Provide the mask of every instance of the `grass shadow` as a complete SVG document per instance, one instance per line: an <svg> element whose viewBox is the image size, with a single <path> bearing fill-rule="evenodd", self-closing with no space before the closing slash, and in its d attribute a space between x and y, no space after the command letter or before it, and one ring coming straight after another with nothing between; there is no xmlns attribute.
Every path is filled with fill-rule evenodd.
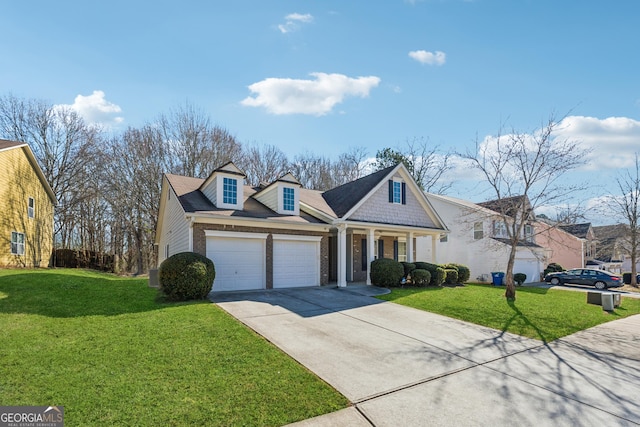
<svg viewBox="0 0 640 427"><path fill-rule="evenodd" d="M504 332L508 331L510 326L514 321L519 320L534 330L538 336L538 338L546 344L549 341L548 338L540 328L532 322L531 322L527 316L523 314L521 310L516 306L516 301L508 300L507 299L507 303L511 309L514 313L512 317L508 319L502 329L503 333Z"/></svg>

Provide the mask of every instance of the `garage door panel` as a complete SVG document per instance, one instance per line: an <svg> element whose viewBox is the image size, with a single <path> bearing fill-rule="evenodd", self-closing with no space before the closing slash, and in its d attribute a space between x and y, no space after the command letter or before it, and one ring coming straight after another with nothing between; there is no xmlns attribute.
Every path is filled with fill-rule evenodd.
<svg viewBox="0 0 640 427"><path fill-rule="evenodd" d="M274 240L274 254L273 258L274 262L274 278L273 282L274 288L316 286L320 286L320 266L319 245L319 241L278 240Z"/></svg>
<svg viewBox="0 0 640 427"><path fill-rule="evenodd" d="M219 291L265 289L265 244L264 239L223 237L207 237L206 249L207 255L214 263L216 271L213 290Z"/></svg>

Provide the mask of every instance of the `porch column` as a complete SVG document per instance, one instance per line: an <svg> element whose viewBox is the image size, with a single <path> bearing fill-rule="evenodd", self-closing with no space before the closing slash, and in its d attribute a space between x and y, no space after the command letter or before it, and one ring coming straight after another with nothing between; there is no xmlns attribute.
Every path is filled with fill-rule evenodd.
<svg viewBox="0 0 640 427"><path fill-rule="evenodd" d="M371 264L375 258L375 231L372 227L368 230L367 243L367 254L368 262L367 266L366 283L367 285L371 285L371 279L370 274Z"/></svg>
<svg viewBox="0 0 640 427"><path fill-rule="evenodd" d="M338 239L337 243L338 255L337 283L338 287L346 287L347 257L346 232L347 226L344 224L338 224Z"/></svg>
<svg viewBox="0 0 640 427"><path fill-rule="evenodd" d="M436 241L439 237L438 236L440 235L436 234L432 234L431 236L432 242L432 251L431 258L432 258L431 262L435 264L437 264L436 247Z"/></svg>
<svg viewBox="0 0 640 427"><path fill-rule="evenodd" d="M414 246L413 242L414 236L413 232L409 232L406 237L407 241L407 262L411 263L414 262L413 255L414 250Z"/></svg>

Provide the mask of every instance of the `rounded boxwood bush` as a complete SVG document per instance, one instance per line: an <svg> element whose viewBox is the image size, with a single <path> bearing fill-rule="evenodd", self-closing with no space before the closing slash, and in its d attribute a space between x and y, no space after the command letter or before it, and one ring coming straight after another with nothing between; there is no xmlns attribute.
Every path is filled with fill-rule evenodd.
<svg viewBox="0 0 640 427"><path fill-rule="evenodd" d="M402 265L404 269L404 276L405 278L411 275L411 272L416 269L416 267L414 263L405 262L401 262Z"/></svg>
<svg viewBox="0 0 640 427"><path fill-rule="evenodd" d="M429 271L428 270L420 269L415 269L411 274L413 284L417 286L425 286L429 285L431 279L431 275Z"/></svg>
<svg viewBox="0 0 640 427"><path fill-rule="evenodd" d="M526 274L522 273L515 273L513 276L513 278L517 285L520 286L525 282L527 277Z"/></svg>
<svg viewBox="0 0 640 427"><path fill-rule="evenodd" d="M378 286L389 287L398 286L404 275L404 268L401 263L391 259L381 258L373 261L372 260L370 276L372 284Z"/></svg>
<svg viewBox="0 0 640 427"><path fill-rule="evenodd" d="M174 301L182 301L200 299L204 299L211 291L215 277L215 268L213 262L204 256L193 252L183 252L174 255L164 260L161 264L159 268L158 276L161 289L168 299Z"/></svg>
<svg viewBox="0 0 640 427"><path fill-rule="evenodd" d="M426 262L416 262L416 269L425 269L431 273L431 277L430 286L439 286L443 284L445 279L445 273L443 268L439 265Z"/></svg>
<svg viewBox="0 0 640 427"><path fill-rule="evenodd" d="M454 263L450 263L443 266L445 268L454 268L458 270L458 283L465 283L469 281L470 277L470 271L469 267L466 266L461 264Z"/></svg>
<svg viewBox="0 0 640 427"><path fill-rule="evenodd" d="M458 270L454 268L446 268L444 269L445 275L445 283L450 284L457 284L458 282Z"/></svg>

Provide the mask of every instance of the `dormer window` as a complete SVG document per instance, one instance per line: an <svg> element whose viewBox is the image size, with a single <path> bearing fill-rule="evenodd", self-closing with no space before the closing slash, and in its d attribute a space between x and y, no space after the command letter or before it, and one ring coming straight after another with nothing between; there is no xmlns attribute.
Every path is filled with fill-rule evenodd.
<svg viewBox="0 0 640 427"><path fill-rule="evenodd" d="M291 212L295 211L295 192L294 188L287 187L283 187L283 210L286 211L291 211Z"/></svg>
<svg viewBox="0 0 640 427"><path fill-rule="evenodd" d="M237 204L237 179L225 177L223 179L223 203L233 205Z"/></svg>

